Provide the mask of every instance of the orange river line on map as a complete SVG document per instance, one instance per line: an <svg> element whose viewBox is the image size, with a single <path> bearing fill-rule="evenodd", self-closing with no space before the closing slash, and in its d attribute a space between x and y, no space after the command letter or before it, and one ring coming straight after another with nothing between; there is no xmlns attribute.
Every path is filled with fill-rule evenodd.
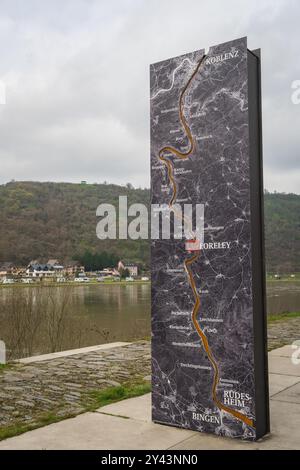
<svg viewBox="0 0 300 470"><path fill-rule="evenodd" d="M202 342L203 346L214 369L214 379L212 389L212 397L218 408L230 414L236 418L242 421L249 426L254 427L254 421L238 411L224 405L217 397L216 391L219 381L219 372L217 364L212 353L206 336L202 330L197 319L200 309L200 297L197 291L191 268L193 263L200 257L200 249L198 252L184 261L185 269L188 275L190 285L193 291L195 302L192 313L192 318L193 324ZM205 54L199 62L180 95L179 102L179 112L180 120L183 126L189 141L190 146L188 151L184 153L170 146L163 147L159 152L159 159L166 165L168 173L169 180L173 188L173 193L168 207L172 208L173 204L176 199L177 191L177 187L174 175L172 162L162 155L167 152L168 152L173 154L182 159L187 159L194 149L194 142L191 131L184 116L183 107L183 99L186 92L200 68L205 58Z"/></svg>

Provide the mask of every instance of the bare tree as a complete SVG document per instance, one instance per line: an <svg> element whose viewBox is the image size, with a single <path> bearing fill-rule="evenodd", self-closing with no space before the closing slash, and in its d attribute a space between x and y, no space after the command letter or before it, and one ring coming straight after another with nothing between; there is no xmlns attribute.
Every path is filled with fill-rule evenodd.
<svg viewBox="0 0 300 470"><path fill-rule="evenodd" d="M47 292L45 294L47 301L47 307L45 311L46 333L48 337L51 353L62 349L67 327L71 323L70 315L72 308L72 298L74 291L72 287L68 286L63 286L57 291L52 289L51 287L47 288Z"/></svg>
<svg viewBox="0 0 300 470"><path fill-rule="evenodd" d="M8 351L8 356L20 357L24 355L31 355L39 332L42 321L43 299L40 292L41 287L27 290L15 287L7 290L1 298L0 307L1 329L9 339L10 351Z"/></svg>

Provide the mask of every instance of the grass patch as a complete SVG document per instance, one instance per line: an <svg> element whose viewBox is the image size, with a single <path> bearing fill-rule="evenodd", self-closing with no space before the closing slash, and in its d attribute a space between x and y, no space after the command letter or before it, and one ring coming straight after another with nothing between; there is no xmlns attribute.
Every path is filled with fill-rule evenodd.
<svg viewBox="0 0 300 470"><path fill-rule="evenodd" d="M0 426L0 441L8 438L13 437L38 428L51 424L61 421L67 418L75 417L75 414L71 414L60 416L52 412L48 412L35 418L37 422L25 424L21 423L17 423L12 425L4 426Z"/></svg>
<svg viewBox="0 0 300 470"><path fill-rule="evenodd" d="M23 424L25 423L17 423L6 426L0 426L0 442L4 439L8 439L10 437L18 436L23 433L28 431L32 431L43 426L47 426L49 424L57 423L62 420L68 418L74 418L75 414L66 414L62 416L57 415L53 411L51 412L42 414L36 417L36 421L33 423Z"/></svg>
<svg viewBox="0 0 300 470"><path fill-rule="evenodd" d="M11 368L12 366L13 365L9 363L1 364L0 362L0 372Z"/></svg>
<svg viewBox="0 0 300 470"><path fill-rule="evenodd" d="M127 385L122 385L101 390L95 390L87 394L92 400L93 403L88 406L88 410L91 411L109 404L117 402L122 400L139 396L143 395L151 391L151 383L139 383L141 384Z"/></svg>
<svg viewBox="0 0 300 470"><path fill-rule="evenodd" d="M35 422L26 424L20 423L4 426L0 426L0 441L4 439L10 438L41 427L61 421L65 419L74 417L82 413L89 411L93 411L103 406L128 398L136 397L144 394L150 392L151 386L149 383L144 382L136 384L128 384L115 387L112 387L101 390L94 390L86 393L87 400L82 402L82 411L60 415L55 412L55 410L35 417Z"/></svg>
<svg viewBox="0 0 300 470"><path fill-rule="evenodd" d="M297 318L300 317L300 312L282 312L284 313L274 314L269 314L267 317L268 323L270 323L278 321L283 321L287 319Z"/></svg>

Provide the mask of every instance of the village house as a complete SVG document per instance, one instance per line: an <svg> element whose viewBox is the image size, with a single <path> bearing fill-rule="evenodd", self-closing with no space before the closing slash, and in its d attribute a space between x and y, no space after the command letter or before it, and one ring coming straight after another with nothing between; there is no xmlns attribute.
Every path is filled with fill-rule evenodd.
<svg viewBox="0 0 300 470"><path fill-rule="evenodd" d="M38 261L40 260L35 260L31 261L27 267L26 272L27 277L37 278L41 278L46 277L46 278L55 277L61 277L64 270L64 266L60 264L57 259L51 259L46 263L42 263Z"/></svg>
<svg viewBox="0 0 300 470"><path fill-rule="evenodd" d="M26 276L28 277L37 278L50 277L54 276L55 272L54 269L46 264L40 263L37 261L31 261L27 267L26 272Z"/></svg>
<svg viewBox="0 0 300 470"><path fill-rule="evenodd" d="M52 267L54 271L58 272L62 272L64 270L64 266L56 259L49 259L47 263L46 264L50 267Z"/></svg>
<svg viewBox="0 0 300 470"><path fill-rule="evenodd" d="M65 263L64 272L64 274L68 277L73 277L77 274L75 273L84 273L85 271L85 267L81 265L78 261L74 260L72 260Z"/></svg>
<svg viewBox="0 0 300 470"><path fill-rule="evenodd" d="M25 272L25 268L23 267L17 266L15 263L11 262L2 262L4 263L0 263L0 278L4 279L5 278L22 276Z"/></svg>
<svg viewBox="0 0 300 470"><path fill-rule="evenodd" d="M0 277L4 278L5 277L10 276L8 275L13 275L13 273L16 268L16 266L11 262L4 262L0 264Z"/></svg>
<svg viewBox="0 0 300 470"><path fill-rule="evenodd" d="M97 271L97 275L99 275L101 277L120 277L120 274L118 270L114 268L104 268L103 270Z"/></svg>
<svg viewBox="0 0 300 470"><path fill-rule="evenodd" d="M118 265L117 269L119 273L127 269L131 277L137 277L138 275L138 267L136 264L128 262L124 262L120 260L118 263Z"/></svg>

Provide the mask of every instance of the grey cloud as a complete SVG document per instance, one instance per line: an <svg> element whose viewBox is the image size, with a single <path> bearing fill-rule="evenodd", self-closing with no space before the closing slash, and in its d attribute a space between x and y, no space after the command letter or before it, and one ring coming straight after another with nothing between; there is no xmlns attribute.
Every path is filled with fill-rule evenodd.
<svg viewBox="0 0 300 470"><path fill-rule="evenodd" d="M263 98L265 183L267 188L299 192L300 168L298 154L299 142L300 107L291 103L291 82L300 77L297 47L299 43L298 23L300 4L296 1L273 1L265 0L248 2L215 0L210 2L194 0L179 1L101 1L85 0L49 1L41 2L29 0L20 7L20 1L1 1L0 34L2 61L0 65L0 78L7 84L7 105L0 105L0 146L1 182L12 178L75 181L86 179L92 182L105 180L121 183L130 181L137 185L149 185L149 85L148 68L150 63L248 34L250 48L261 47L263 60Z"/></svg>

